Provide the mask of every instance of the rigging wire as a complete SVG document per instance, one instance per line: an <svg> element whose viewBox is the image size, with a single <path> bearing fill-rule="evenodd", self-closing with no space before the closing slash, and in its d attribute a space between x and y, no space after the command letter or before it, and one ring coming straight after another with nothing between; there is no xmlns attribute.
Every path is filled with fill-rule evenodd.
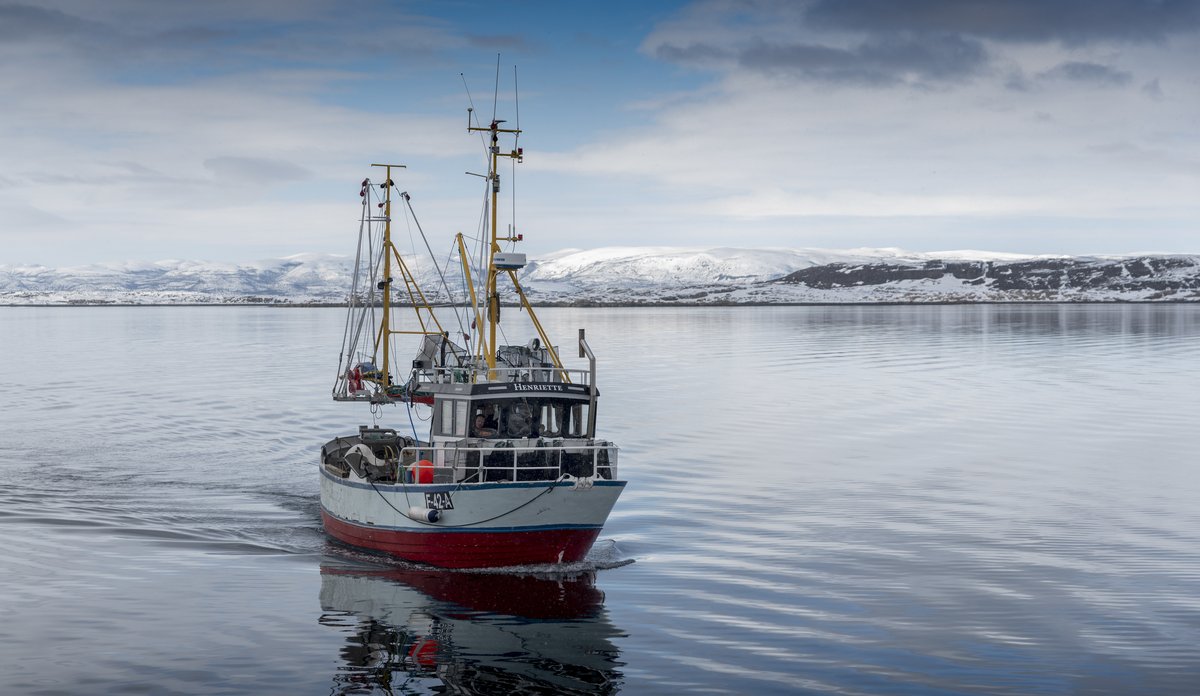
<svg viewBox="0 0 1200 696"><path fill-rule="evenodd" d="M453 302L453 296L450 290L442 269L439 265L426 236L419 222L411 205L410 196L405 192L397 192L404 201L413 223L417 228L421 236L427 250L430 260L438 274L438 276L447 295L447 300ZM465 333L462 317L456 309L455 316L461 333Z"/></svg>
<svg viewBox="0 0 1200 696"><path fill-rule="evenodd" d="M460 312L468 318L472 315L473 308L468 307L469 296L464 281L462 289L461 301L456 301L453 293L450 288L446 287L448 304L446 306L450 307L458 317ZM470 336L464 323L465 318L458 318L459 328L467 349L470 349ZM458 250L456 244L452 244L443 263L443 267L448 270L453 262L455 254ZM460 275L466 276L462 274L462 264L458 263ZM461 365L461 356L458 356L460 367Z"/></svg>
<svg viewBox="0 0 1200 696"><path fill-rule="evenodd" d="M468 115L468 125L471 126L473 121L476 128L480 127L478 122L472 97L464 75L460 71L460 77L463 81L464 89L467 95L469 104ZM487 151L487 144L486 137L483 131L479 131L479 135L485 154Z"/></svg>
<svg viewBox="0 0 1200 696"><path fill-rule="evenodd" d="M473 99L470 92L469 87L465 79L464 73L460 72L460 79L462 80L468 99L470 110L472 113L474 110L474 106Z"/></svg>
<svg viewBox="0 0 1200 696"><path fill-rule="evenodd" d="M362 197L362 212L360 218L359 239L356 251L346 323L342 347L342 354L339 358L339 374L335 389L338 384L345 384L346 379L343 367L347 370L357 361L364 357L360 348L364 328L368 319L374 317L374 288L377 261L374 252L374 239L371 214L372 194L369 179L364 179L360 193ZM364 269L369 278L365 301L362 293ZM362 307L362 311L356 312L355 307Z"/></svg>
<svg viewBox="0 0 1200 696"><path fill-rule="evenodd" d="M366 203L364 199L363 206L363 212L360 218L359 241L356 253L352 276L351 295L347 298L350 311L347 312L342 345L339 357L338 370L334 385L335 396L339 386L345 378L343 366L348 370L349 364L354 361L351 355L355 347L351 342L351 331L353 312L359 281L363 228L367 223Z"/></svg>

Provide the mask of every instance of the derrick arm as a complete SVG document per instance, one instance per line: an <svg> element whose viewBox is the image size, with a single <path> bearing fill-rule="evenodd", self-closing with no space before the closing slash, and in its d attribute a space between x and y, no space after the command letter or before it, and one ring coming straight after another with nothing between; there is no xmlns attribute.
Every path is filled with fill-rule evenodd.
<svg viewBox="0 0 1200 696"><path fill-rule="evenodd" d="M484 323L477 299L468 260L469 256L466 249L463 234L457 233L456 238L460 253L460 259L469 291L472 309L475 316L478 349L475 354L482 356L491 352L491 348L487 343L483 329Z"/></svg>
<svg viewBox="0 0 1200 696"><path fill-rule="evenodd" d="M561 361L555 349L539 321L518 280L514 270L506 270L521 300L523 306L526 310L543 344L546 348L554 365L559 371L564 382L571 383L569 375L564 369Z"/></svg>

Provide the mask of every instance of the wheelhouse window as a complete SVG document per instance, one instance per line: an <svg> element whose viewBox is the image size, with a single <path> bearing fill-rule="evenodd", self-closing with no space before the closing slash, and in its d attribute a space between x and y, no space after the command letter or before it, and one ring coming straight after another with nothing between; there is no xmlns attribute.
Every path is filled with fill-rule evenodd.
<svg viewBox="0 0 1200 696"><path fill-rule="evenodd" d="M540 397L524 397L520 398L473 402L471 412L471 436L476 437L516 439L531 438L580 438L588 436L588 402L575 400Z"/></svg>
<svg viewBox="0 0 1200 696"><path fill-rule="evenodd" d="M441 402L441 407L437 432L443 435L462 437L466 437L467 433L469 404L466 400L456 399L448 399Z"/></svg>
<svg viewBox="0 0 1200 696"><path fill-rule="evenodd" d="M585 402L579 402L571 405L564 420L566 431L565 435L569 437L588 437L591 435L588 431L589 423L589 404Z"/></svg>

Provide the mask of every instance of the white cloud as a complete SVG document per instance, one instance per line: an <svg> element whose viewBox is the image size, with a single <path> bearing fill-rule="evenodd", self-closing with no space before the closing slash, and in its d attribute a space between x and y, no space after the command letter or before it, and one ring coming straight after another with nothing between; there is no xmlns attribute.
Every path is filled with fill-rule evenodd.
<svg viewBox="0 0 1200 696"><path fill-rule="evenodd" d="M872 218L875 231L895 230L893 244L910 247L911 217L952 219L967 235L992 227L988 239L1003 239L997 230L1017 231L1023 222L1045 234L1048 219L1059 220L1064 232L1052 242L1075 251L1081 224L1108 234L1126 228L1130 240L1114 252L1147 246L1166 248L1178 242L1180 228L1200 218L1200 140L1194 134L1194 114L1200 111L1200 90L1188 57L1200 57L1194 32L1165 42L1129 43L985 42L992 62L969 81L938 85L914 80L882 87L851 80L844 84L774 75L697 50L693 63L712 69L713 82L691 94L652 105L645 125L540 161L536 166L571 174L593 173L611 180L632 180L657 194L659 204L678 211L693 210L718 219L727 230L745 230L754 220L777 231L790 224L793 244L806 244L802 230L818 228L809 218ZM705 3L660 28L643 44L652 52L663 45L723 47L748 42L757 34L778 38L797 6L785 4L761 15L759 3ZM1021 251L1029 236L1015 233L1010 251ZM677 235L713 222L676 225ZM1013 89L1013 74L1022 75L1023 89ZM880 244L849 236L847 244ZM827 36L827 41L845 43L844 35ZM1151 80L1157 89L1141 88Z"/></svg>
<svg viewBox="0 0 1200 696"><path fill-rule="evenodd" d="M55 89L24 93L0 119L0 150L6 153L5 187L0 209L6 222L4 260L46 260L49 254L77 254L81 260L129 257L141 248L163 247L167 238L180 246L172 256L189 256L189 241L204 241L204 250L221 252L218 239L227 241L226 253L243 260L236 247L262 234L277 240L267 253L286 254L317 237L337 239L354 229L344 218L356 216L356 182L370 172L369 164L381 158L404 161L474 155L478 146L462 136L460 124L420 115L392 114L387 118L326 103L312 97L327 74L264 73L178 85L127 85L92 81L58 70L41 74ZM42 230L55 227L55 234L74 241L70 247L38 252L46 240L19 231L26 226ZM36 68L17 76L7 72L8 83L35 81ZM337 200L346 204L336 209L325 204ZM222 212L236 209L241 219ZM406 175L401 183L420 178ZM307 212L291 219L298 208Z"/></svg>
<svg viewBox="0 0 1200 696"><path fill-rule="evenodd" d="M915 53L880 33L880 22L796 28L809 4L759 2L698 3L641 37L645 57L668 45L689 53L677 74L636 90L637 102L604 104L605 115L626 120L587 133L573 116L603 118L537 84L555 70L572 71L571 84L582 59L570 52L538 56L523 93L559 110L522 138L528 154L517 183L519 220L530 253L618 244L971 247L1023 252L1072 251L1082 229L1111 247L1089 246L1081 251L1174 250L1200 217L1200 143L1194 123L1200 108L1200 51L1195 33L1170 33L1156 41L1104 40L1120 27L1100 26L1097 41L1033 39L1031 24L1008 26L1023 40L969 33L986 58L956 72L937 63L947 55ZM479 204L463 170L479 171L479 146L449 105L463 102L456 77L465 59L443 53L495 40L520 44L522 37L491 37L444 21L323 1L148 4L129 0L100 3L60 0L10 12L0 36L0 89L10 96L0 117L0 260L65 263L168 256L239 260L302 251L342 251L357 222L356 183L380 160L412 164L399 178L431 234L472 233ZM795 45L833 48L835 61L857 61L893 80L838 80ZM736 60L737 52L756 45L772 47L757 62ZM437 90L421 84L420 71L438 72ZM1048 246L1027 247L1034 235ZM1164 30L1150 22L1141 33Z"/></svg>

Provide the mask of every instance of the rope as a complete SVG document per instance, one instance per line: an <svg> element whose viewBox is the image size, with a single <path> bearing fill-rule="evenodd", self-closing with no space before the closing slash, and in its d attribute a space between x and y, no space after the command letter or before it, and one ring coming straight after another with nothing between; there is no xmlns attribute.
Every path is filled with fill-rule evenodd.
<svg viewBox="0 0 1200 696"><path fill-rule="evenodd" d="M431 523L409 517L407 512L397 509L375 485L374 481L366 480L386 504L403 517L420 525L441 528L462 528L486 523L500 518L524 508L556 489L556 484L564 480L565 474L554 480L546 489L531 499L514 508L489 518L472 522L454 525ZM399 481L405 495L406 503L411 505L408 495L407 483Z"/></svg>
<svg viewBox="0 0 1200 696"><path fill-rule="evenodd" d="M352 281L351 293L348 299L348 309L344 331L342 349L339 355L338 374L334 387L335 392L339 383L344 379L343 364L348 369L353 360L353 355L357 346L358 331L355 331L352 339L352 333L354 309L359 288L361 268L362 244L364 228L369 229L369 205L368 196L364 194L362 204L362 211L360 219L359 242L356 251ZM369 186L364 185L364 189L369 190Z"/></svg>
<svg viewBox="0 0 1200 696"><path fill-rule="evenodd" d="M412 414L412 406L411 401L405 402L407 414L414 434L414 439L418 442L420 441Z"/></svg>

